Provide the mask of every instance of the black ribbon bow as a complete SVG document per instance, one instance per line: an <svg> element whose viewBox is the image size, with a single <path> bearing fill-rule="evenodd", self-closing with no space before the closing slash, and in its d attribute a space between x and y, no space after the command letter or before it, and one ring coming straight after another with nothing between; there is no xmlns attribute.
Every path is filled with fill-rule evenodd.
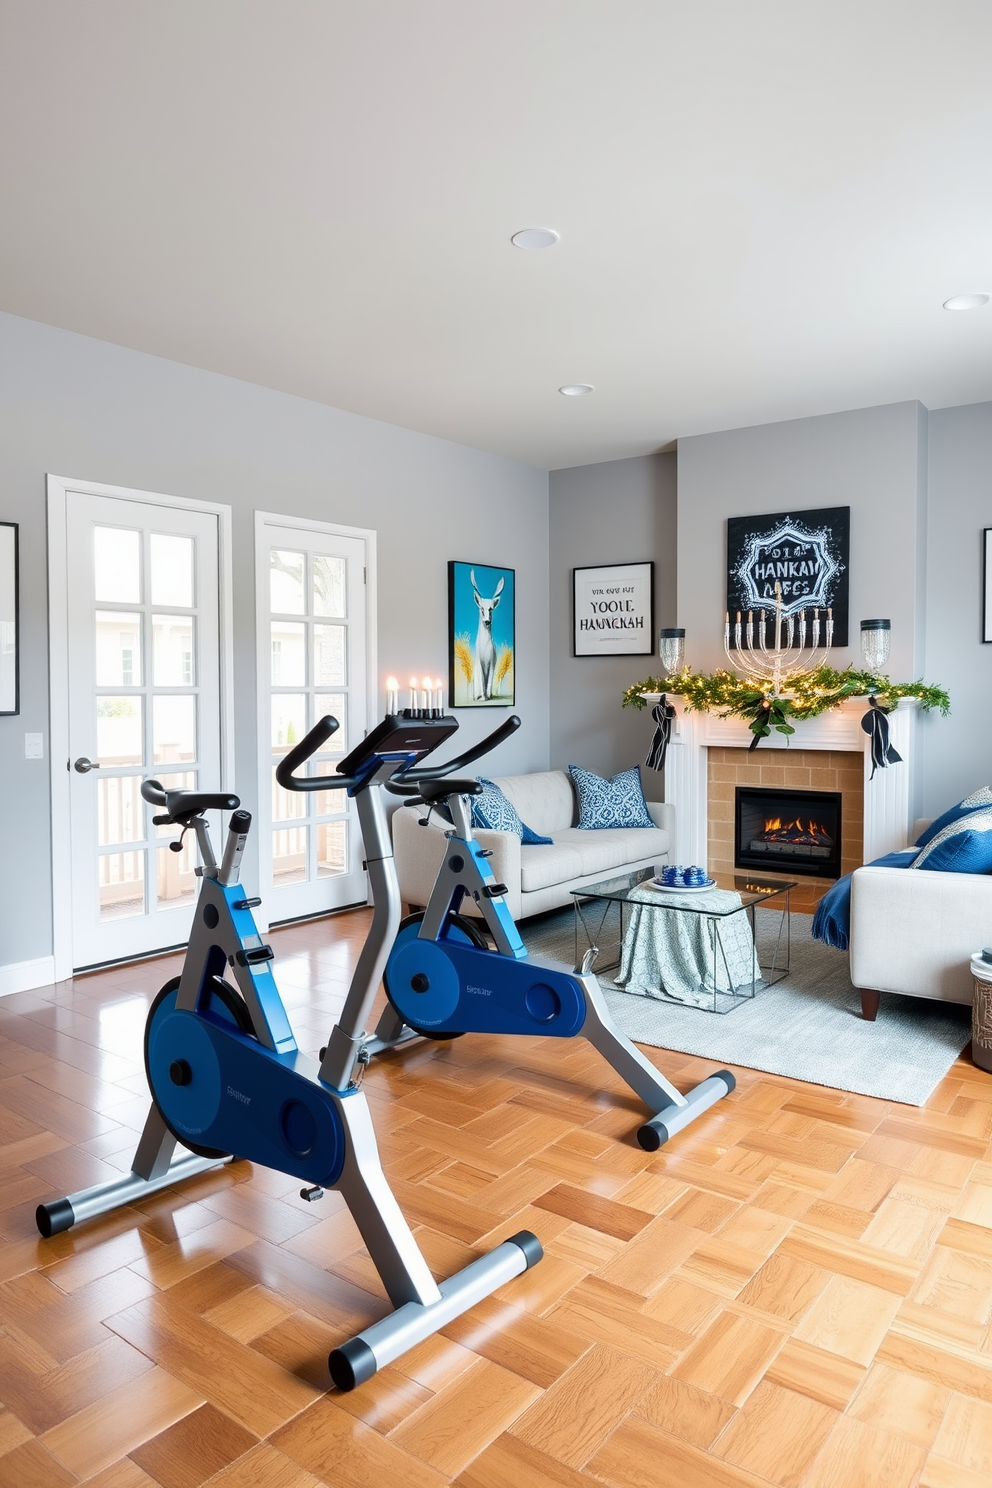
<svg viewBox="0 0 992 1488"><path fill-rule="evenodd" d="M667 696L662 694L660 701L652 710L652 716L656 725L648 756L645 762L646 767L661 771L664 767L672 729L672 725L676 715L674 707L667 701Z"/></svg>
<svg viewBox="0 0 992 1488"><path fill-rule="evenodd" d="M872 769L870 779L873 779L877 768L885 768L890 764L901 762L902 758L889 741L889 725L887 716L890 710L879 703L875 695L869 695L869 711L861 718L861 729L871 737L871 749Z"/></svg>

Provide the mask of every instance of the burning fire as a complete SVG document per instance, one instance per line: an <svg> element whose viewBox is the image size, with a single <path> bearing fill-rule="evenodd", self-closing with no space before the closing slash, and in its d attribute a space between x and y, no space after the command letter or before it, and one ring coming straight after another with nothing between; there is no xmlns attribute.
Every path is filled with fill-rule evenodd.
<svg viewBox="0 0 992 1488"><path fill-rule="evenodd" d="M833 839L822 824L809 819L804 823L799 817L784 825L779 817L765 819L761 836L764 841L782 841L795 844L832 845Z"/></svg>

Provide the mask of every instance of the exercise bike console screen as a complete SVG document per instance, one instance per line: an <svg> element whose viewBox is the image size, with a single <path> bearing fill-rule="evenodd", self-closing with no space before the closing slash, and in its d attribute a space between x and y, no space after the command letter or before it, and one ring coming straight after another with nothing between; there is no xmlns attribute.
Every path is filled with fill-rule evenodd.
<svg viewBox="0 0 992 1488"><path fill-rule="evenodd" d="M350 776L355 775L372 757L396 754L415 754L422 759L458 730L458 721L449 715L431 719L408 719L395 715L387 715L337 766L338 774Z"/></svg>

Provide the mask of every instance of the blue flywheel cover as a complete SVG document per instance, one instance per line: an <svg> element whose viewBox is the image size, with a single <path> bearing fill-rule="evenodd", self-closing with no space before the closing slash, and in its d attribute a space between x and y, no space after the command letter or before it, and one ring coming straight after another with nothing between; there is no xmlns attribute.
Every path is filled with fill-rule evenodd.
<svg viewBox="0 0 992 1488"><path fill-rule="evenodd" d="M220 1107L222 1083L219 1061L208 1031L193 1013L172 1012L156 1018L149 1040L149 1072L156 1101L169 1123L180 1133L195 1139L208 1130L216 1119ZM188 1083L177 1084L171 1076L173 1063L185 1065L189 1071Z"/></svg>
<svg viewBox="0 0 992 1488"><path fill-rule="evenodd" d="M414 1026L428 1029L443 1024L452 1016L459 1002L460 992L459 976L445 952L433 942L413 936L395 946L386 968L391 1001ZM420 979L427 981L424 990L419 990Z"/></svg>

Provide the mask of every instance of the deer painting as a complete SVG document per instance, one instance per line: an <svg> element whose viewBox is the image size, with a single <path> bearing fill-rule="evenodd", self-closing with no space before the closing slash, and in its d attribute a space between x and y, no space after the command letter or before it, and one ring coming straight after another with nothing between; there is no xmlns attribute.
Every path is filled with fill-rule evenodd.
<svg viewBox="0 0 992 1488"><path fill-rule="evenodd" d="M500 578L495 590L490 598L483 598L477 587L473 568L469 574L475 600L479 612L479 624L475 647L473 679L473 692L476 699L487 701L492 699L496 669L496 650L492 635L492 616L498 605L505 580Z"/></svg>

